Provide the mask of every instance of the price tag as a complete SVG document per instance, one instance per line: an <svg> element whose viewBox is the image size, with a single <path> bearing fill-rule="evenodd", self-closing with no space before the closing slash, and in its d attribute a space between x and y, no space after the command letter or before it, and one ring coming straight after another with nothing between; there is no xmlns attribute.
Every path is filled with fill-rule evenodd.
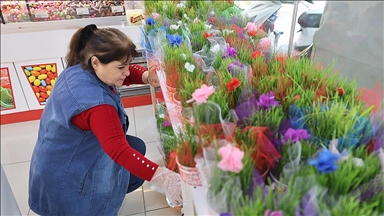
<svg viewBox="0 0 384 216"><path fill-rule="evenodd" d="M122 6L112 6L111 9L112 9L112 13L124 12L124 7Z"/></svg>
<svg viewBox="0 0 384 216"><path fill-rule="evenodd" d="M89 15L89 9L87 8L76 8L77 15Z"/></svg>
<svg viewBox="0 0 384 216"><path fill-rule="evenodd" d="M48 18L49 16L48 17L48 12L46 11L35 11L34 14L36 18Z"/></svg>

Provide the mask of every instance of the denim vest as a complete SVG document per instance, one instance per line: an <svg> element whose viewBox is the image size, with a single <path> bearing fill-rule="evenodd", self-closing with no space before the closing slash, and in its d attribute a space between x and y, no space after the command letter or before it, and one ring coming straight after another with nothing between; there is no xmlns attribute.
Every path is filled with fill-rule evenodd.
<svg viewBox="0 0 384 216"><path fill-rule="evenodd" d="M71 118L88 109L103 104L109 104L115 107L122 125L116 125L116 127L123 127L124 133L128 130L129 122L116 87L114 87L116 94L93 74L76 65L65 69L58 78L41 117L37 142L31 160L29 182L29 206L35 212L42 215L117 215L119 209L126 194L129 182L129 172L110 158L103 150L99 142L93 132L81 130L71 123Z"/></svg>

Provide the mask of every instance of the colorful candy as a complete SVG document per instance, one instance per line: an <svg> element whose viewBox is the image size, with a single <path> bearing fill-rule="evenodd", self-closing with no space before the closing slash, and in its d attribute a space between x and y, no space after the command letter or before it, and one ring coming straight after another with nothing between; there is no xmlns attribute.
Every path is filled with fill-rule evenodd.
<svg viewBox="0 0 384 216"><path fill-rule="evenodd" d="M5 20L6 23L27 22L31 22L29 14L25 1L5 1L1 0L1 11Z"/></svg>
<svg viewBox="0 0 384 216"><path fill-rule="evenodd" d="M26 66L22 67L23 70L28 80L31 84L31 87L36 96L38 101L41 105L45 104L50 95L54 85L57 78L57 67L55 63L51 63L53 64L40 65Z"/></svg>

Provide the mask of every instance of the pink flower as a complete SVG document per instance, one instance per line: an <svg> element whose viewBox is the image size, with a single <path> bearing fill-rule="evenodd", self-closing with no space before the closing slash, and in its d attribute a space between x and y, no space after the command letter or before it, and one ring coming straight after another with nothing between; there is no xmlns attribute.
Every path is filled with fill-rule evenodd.
<svg viewBox="0 0 384 216"><path fill-rule="evenodd" d="M195 23L199 22L199 20L197 16L193 21Z"/></svg>
<svg viewBox="0 0 384 216"><path fill-rule="evenodd" d="M243 165L242 160L244 156L244 152L242 151L238 148L228 143L227 145L219 148L218 152L222 159L221 160L218 164L217 167L224 171L228 171L236 173L238 173L243 169Z"/></svg>
<svg viewBox="0 0 384 216"><path fill-rule="evenodd" d="M260 49L264 52L268 52L269 49L271 45L271 40L268 38L262 38L259 43L258 46L259 50Z"/></svg>
<svg viewBox="0 0 384 216"><path fill-rule="evenodd" d="M161 16L157 13L152 13L153 18L156 20L158 20L160 17Z"/></svg>
<svg viewBox="0 0 384 216"><path fill-rule="evenodd" d="M281 211L272 211L269 209L267 209L265 213L265 216L283 216L283 212Z"/></svg>
<svg viewBox="0 0 384 216"><path fill-rule="evenodd" d="M187 103L190 103L194 101L199 105L203 103L206 103L208 98L215 90L213 86L208 86L204 84L198 89L196 89L192 95L192 99L187 101Z"/></svg>
<svg viewBox="0 0 384 216"><path fill-rule="evenodd" d="M249 33L250 32L257 32L257 25L254 23L250 22L249 21L244 29L245 31Z"/></svg>

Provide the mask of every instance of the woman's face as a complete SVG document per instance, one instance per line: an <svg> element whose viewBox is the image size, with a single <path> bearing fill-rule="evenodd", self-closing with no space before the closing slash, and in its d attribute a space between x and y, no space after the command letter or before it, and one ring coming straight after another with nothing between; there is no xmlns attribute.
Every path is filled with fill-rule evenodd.
<svg viewBox="0 0 384 216"><path fill-rule="evenodd" d="M130 56L126 62L114 61L107 64L104 64L99 61L96 56L92 56L91 61L92 65L97 76L100 80L110 86L118 86L116 87L122 86L123 83L126 77L130 75L129 66L129 62L130 62L132 58Z"/></svg>

